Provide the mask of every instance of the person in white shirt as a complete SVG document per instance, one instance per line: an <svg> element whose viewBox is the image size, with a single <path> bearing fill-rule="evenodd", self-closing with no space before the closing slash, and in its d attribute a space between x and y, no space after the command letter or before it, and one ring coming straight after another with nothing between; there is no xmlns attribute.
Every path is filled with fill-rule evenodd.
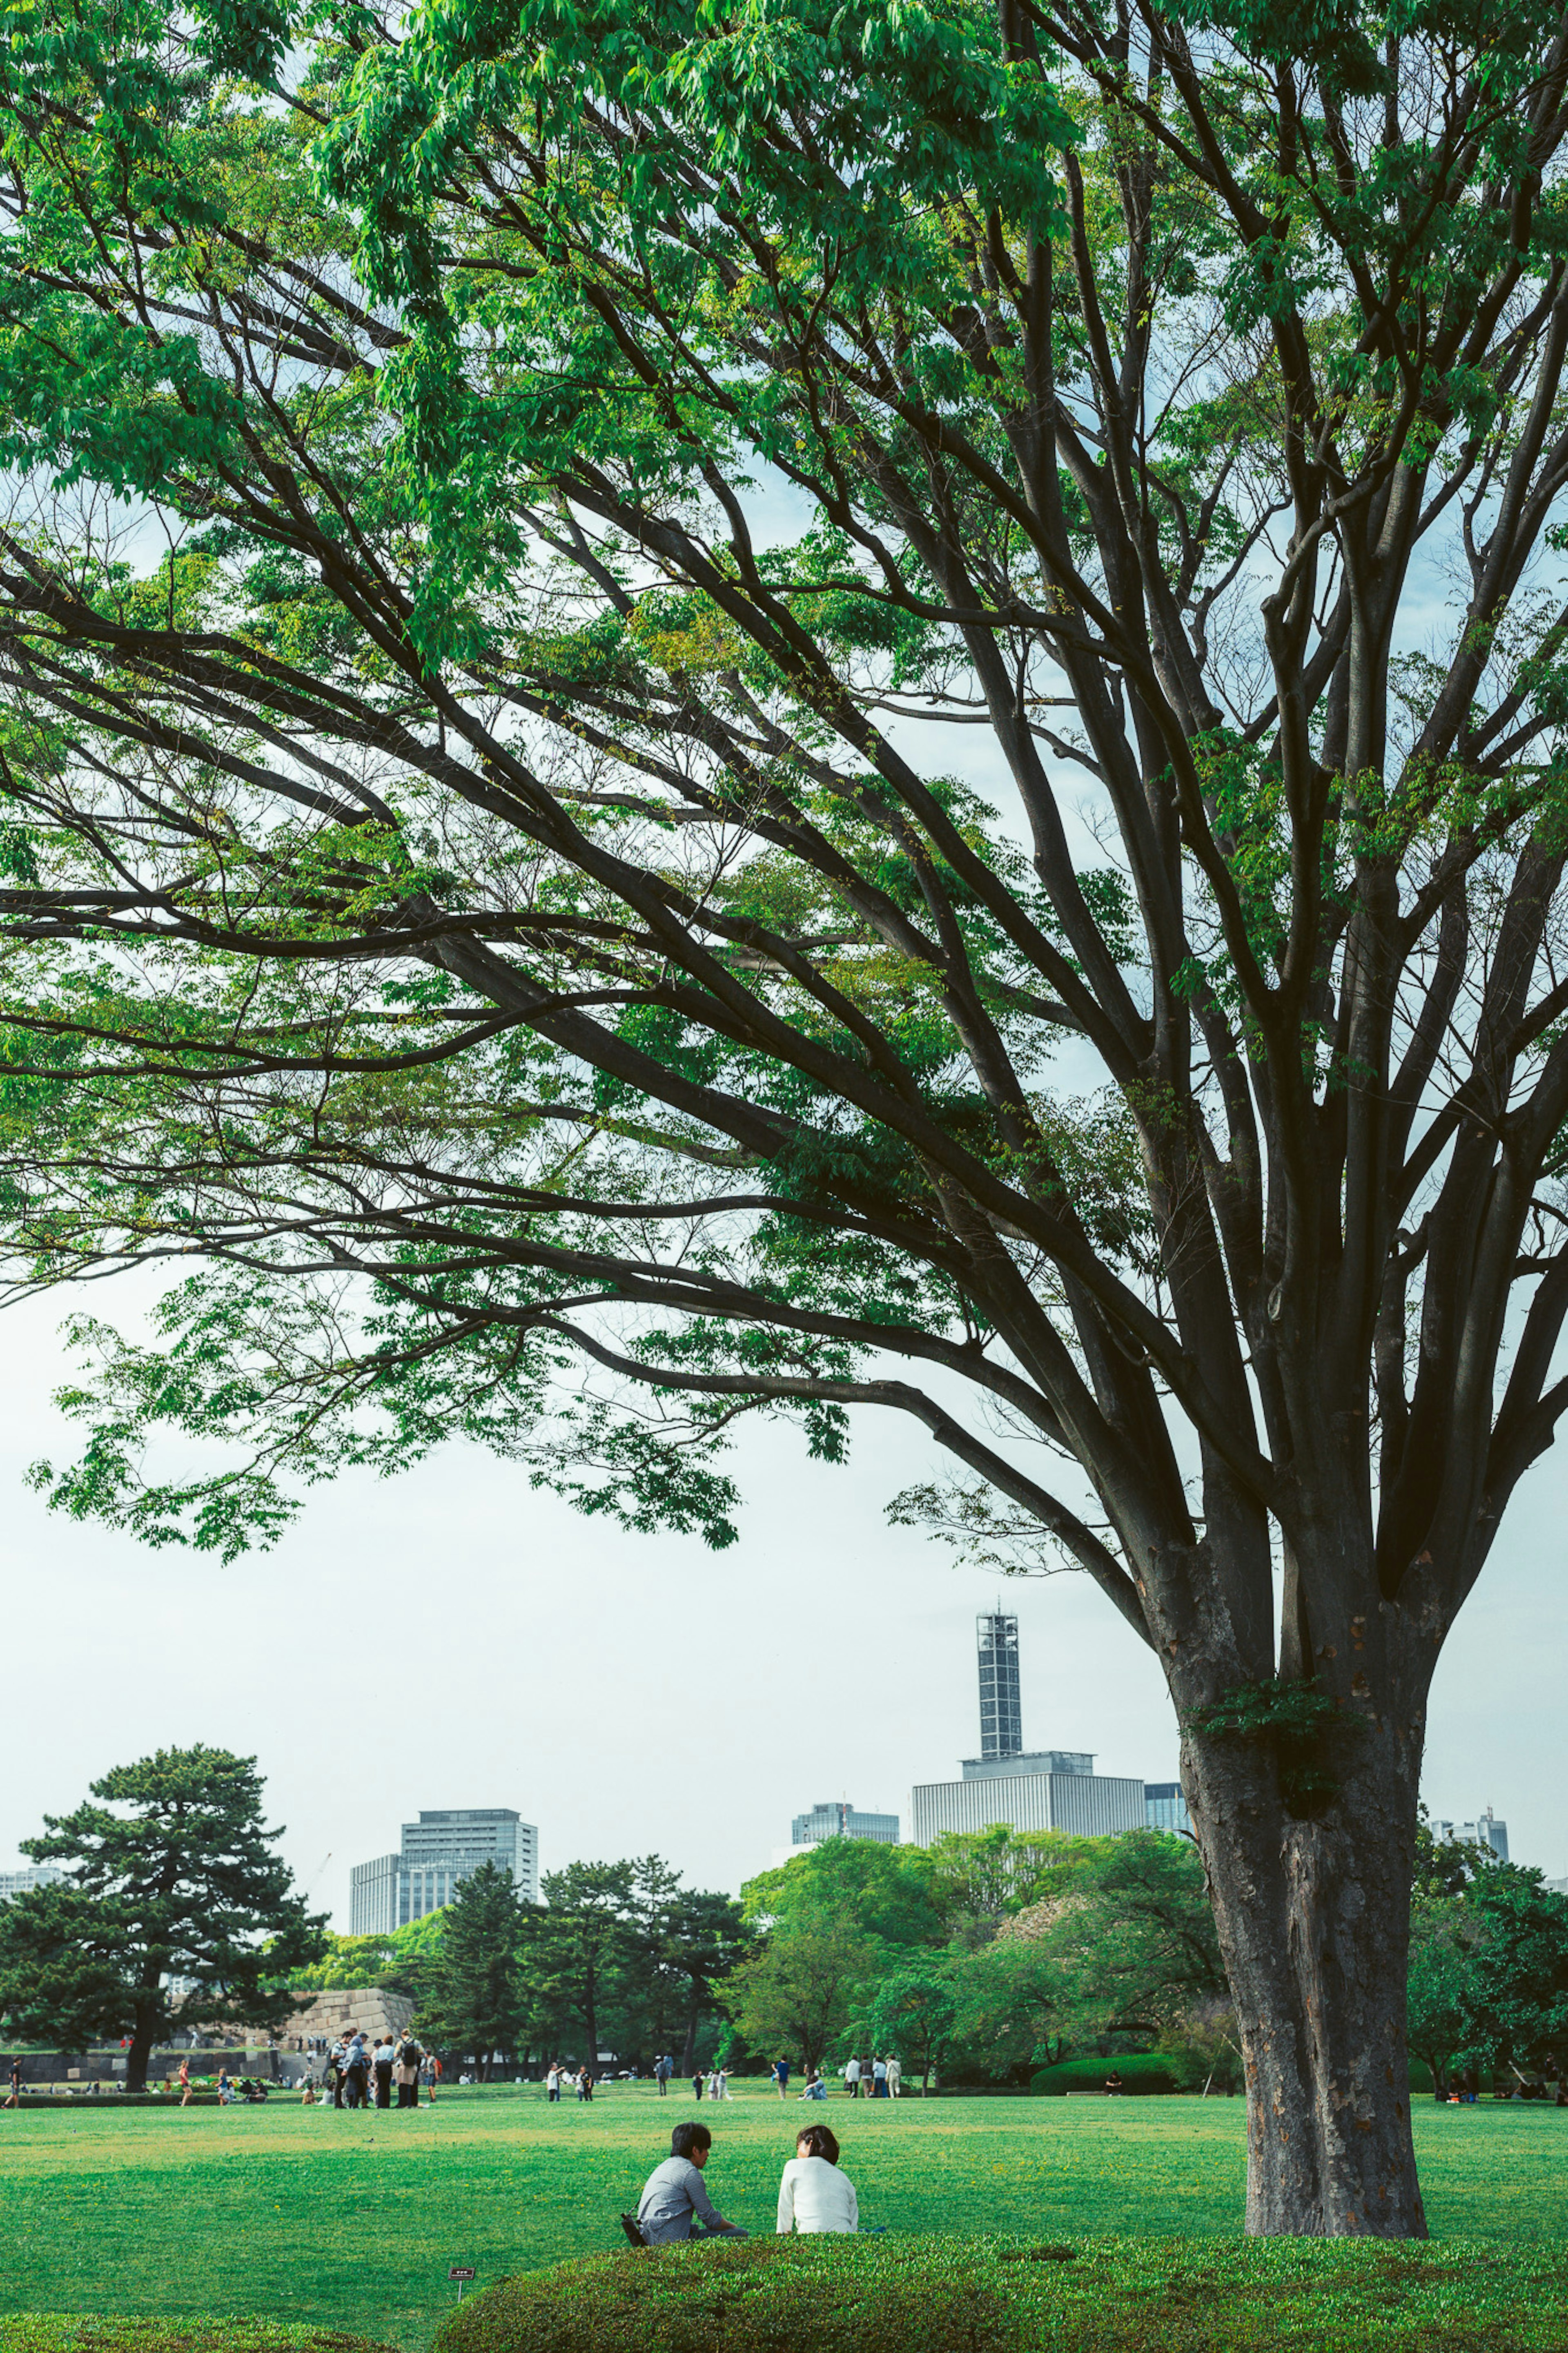
<svg viewBox="0 0 1568 2353"><path fill-rule="evenodd" d="M778 2234L857 2233L858 2230L858 2201L854 2185L838 2168L839 2144L826 2125L812 2125L798 2135L795 2158L785 2164L781 2179L776 2224Z"/></svg>
<svg viewBox="0 0 1568 2353"><path fill-rule="evenodd" d="M887 2063L886 2077L888 2096L896 2100L900 2096L901 2085L901 2062L895 2056L889 2056Z"/></svg>
<svg viewBox="0 0 1568 2353"><path fill-rule="evenodd" d="M858 2058L851 2057L845 2067L844 2073L847 2095L852 2098L858 2098L861 2074L861 2064Z"/></svg>

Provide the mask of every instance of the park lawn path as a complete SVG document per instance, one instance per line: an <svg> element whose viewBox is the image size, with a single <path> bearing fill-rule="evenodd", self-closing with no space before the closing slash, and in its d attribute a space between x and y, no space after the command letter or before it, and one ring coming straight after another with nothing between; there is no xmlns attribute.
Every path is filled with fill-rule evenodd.
<svg viewBox="0 0 1568 2353"><path fill-rule="evenodd" d="M285 2104L181 2111L92 2108L0 2113L0 2302L5 2309L154 2316L225 2311L333 2327L418 2352L453 2301L449 2265L473 2263L482 2283L619 2243L617 2218L667 2146L669 2125L699 2111L689 2097L658 2100L650 2087L616 2087L591 2105L548 2105L537 2086L447 2094L434 2111L338 2114ZM860 2198L862 2221L900 2232L1113 2232L1167 2238L1236 2234L1241 2226L1246 2124L1240 2101L1164 2097L1138 2100L985 2098L826 2105ZM1504 2105L1452 2109L1416 2103L1417 2144L1433 2232L1472 2239L1568 2241L1568 2111ZM771 2231L778 2176L802 2117L825 2115L743 2084L731 2102L701 2107L717 2144L706 2179L721 2211L755 2231Z"/></svg>

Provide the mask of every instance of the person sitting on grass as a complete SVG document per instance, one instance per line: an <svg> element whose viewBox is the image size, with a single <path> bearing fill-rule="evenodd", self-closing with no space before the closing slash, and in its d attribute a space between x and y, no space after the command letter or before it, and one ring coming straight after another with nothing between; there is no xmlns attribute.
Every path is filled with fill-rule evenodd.
<svg viewBox="0 0 1568 2353"><path fill-rule="evenodd" d="M805 2126L797 2137L796 2156L784 2166L780 2186L776 2228L779 2234L856 2233L858 2228L858 2200L854 2184L838 2168L839 2145L829 2126L821 2124Z"/></svg>
<svg viewBox="0 0 1568 2353"><path fill-rule="evenodd" d="M825 2101L826 2097L826 2084L817 2071L813 2068L805 2089L797 2096L799 2100Z"/></svg>
<svg viewBox="0 0 1568 2353"><path fill-rule="evenodd" d="M700 2178L710 2153L712 2136L706 2126L693 2121L676 2125L671 2135L671 2156L656 2168L642 2190L636 2219L647 2244L655 2245L714 2235L747 2236L745 2231L723 2219L713 2206Z"/></svg>

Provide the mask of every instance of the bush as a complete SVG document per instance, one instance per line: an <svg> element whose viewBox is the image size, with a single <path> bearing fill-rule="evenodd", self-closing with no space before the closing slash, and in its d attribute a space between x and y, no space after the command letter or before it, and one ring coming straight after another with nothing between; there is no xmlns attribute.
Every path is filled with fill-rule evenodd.
<svg viewBox="0 0 1568 2353"><path fill-rule="evenodd" d="M389 2353L362 2338L310 2326L281 2324L249 2318L196 2316L183 2319L123 2318L112 2319L40 2314L0 2316L0 2353Z"/></svg>
<svg viewBox="0 0 1568 2353"><path fill-rule="evenodd" d="M1086 2239L1047 2245L999 2238L888 2236L721 2242L599 2256L497 2284L451 2315L435 2339L435 2353L1519 2353L1568 2342L1568 2271L1555 2250L1332 2241Z"/></svg>
<svg viewBox="0 0 1568 2353"><path fill-rule="evenodd" d="M1028 2087L1032 2094L1060 2096L1069 2092L1100 2091L1113 2071L1121 2076L1123 2092L1128 2095L1173 2092L1180 2088L1175 2073L1168 2060L1156 2053L1121 2057L1085 2059L1064 2062L1033 2073Z"/></svg>

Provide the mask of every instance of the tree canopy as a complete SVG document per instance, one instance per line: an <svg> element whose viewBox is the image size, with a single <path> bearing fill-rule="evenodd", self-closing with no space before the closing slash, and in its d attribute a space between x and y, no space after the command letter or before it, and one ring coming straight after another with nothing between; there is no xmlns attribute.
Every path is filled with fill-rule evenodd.
<svg viewBox="0 0 1568 2353"><path fill-rule="evenodd" d="M785 1414L832 1461L858 1408L912 1416L946 1465L899 1505L988 1562L1083 1570L1164 1666L1252 2082L1251 2227L1419 2232L1424 2222L1399 2081L1411 1844L1427 1683L1440 1646L1563 1408L1563 695L1564 19L1552 6L1348 0L1283 13L1243 0L834 0L370 5L53 0L17 17L0 63L1 781L5 1036L0 1180L18 1281L50 1282L148 1261L172 1271L151 1340L84 1322L80 1459L37 1475L62 1509L228 1553L277 1536L303 1485L356 1461L393 1470L454 1432L490 1444L592 1511L732 1541L736 1496L717 1453L738 1414Z"/></svg>

